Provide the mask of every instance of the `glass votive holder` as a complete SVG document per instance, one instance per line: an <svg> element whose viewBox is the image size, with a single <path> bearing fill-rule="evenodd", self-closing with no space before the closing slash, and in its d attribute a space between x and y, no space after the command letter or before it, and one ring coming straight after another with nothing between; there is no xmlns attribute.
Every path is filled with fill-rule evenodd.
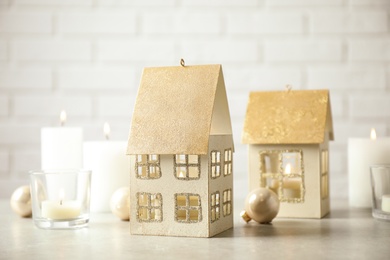
<svg viewBox="0 0 390 260"><path fill-rule="evenodd" d="M56 170L42 171L30 171L30 181L33 221L37 227L45 229L74 229L88 226L89 219L90 195L91 171L83 170Z"/></svg>
<svg viewBox="0 0 390 260"><path fill-rule="evenodd" d="M372 193L372 214L374 218L381 220L385 220L390 221L390 165L371 165L370 168L371 179Z"/></svg>

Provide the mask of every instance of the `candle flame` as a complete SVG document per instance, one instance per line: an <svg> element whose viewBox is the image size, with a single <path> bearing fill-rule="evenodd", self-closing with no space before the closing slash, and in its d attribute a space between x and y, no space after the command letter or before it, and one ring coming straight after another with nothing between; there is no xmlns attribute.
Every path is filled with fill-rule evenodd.
<svg viewBox="0 0 390 260"><path fill-rule="evenodd" d="M370 136L371 140L376 140L377 139L376 132L375 128L371 128L371 131Z"/></svg>
<svg viewBox="0 0 390 260"><path fill-rule="evenodd" d="M67 115L65 111L66 110L62 110L60 113L60 123L62 127L64 125L66 121Z"/></svg>
<svg viewBox="0 0 390 260"><path fill-rule="evenodd" d="M291 165L289 162L285 167L285 173L287 174L291 174Z"/></svg>
<svg viewBox="0 0 390 260"><path fill-rule="evenodd" d="M106 139L108 140L109 139L110 131L110 125L106 122L105 122L103 127L103 131Z"/></svg>

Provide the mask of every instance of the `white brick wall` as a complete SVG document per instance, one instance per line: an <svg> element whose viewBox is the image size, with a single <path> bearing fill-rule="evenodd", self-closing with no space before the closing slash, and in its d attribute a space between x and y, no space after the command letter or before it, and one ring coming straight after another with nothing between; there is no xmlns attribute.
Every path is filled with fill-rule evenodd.
<svg viewBox="0 0 390 260"><path fill-rule="evenodd" d="M0 33L26 33L24 34L36 33L40 34L41 33L46 34L52 32L52 22L51 24L52 16L50 13L38 12L31 13L23 12L11 13L1 12L0 10Z"/></svg>
<svg viewBox="0 0 390 260"><path fill-rule="evenodd" d="M336 141L331 143L331 194L333 198L347 197L347 141L349 137L367 137L371 127L376 127L379 136L390 136L390 0L147 0L0 0L0 197L7 198L17 186L27 182L27 170L40 167L40 127L58 125L59 111L64 108L68 114L68 125L83 127L86 140L102 140L102 126L105 121L111 122L113 140L125 140L128 134L132 111L142 70L146 66L178 65L180 58L184 58L187 64L222 63L233 125L235 145L235 196L243 199L247 192L247 159L246 146L240 143L248 93L257 90L279 90L289 83L296 89L330 89Z"/></svg>
<svg viewBox="0 0 390 260"><path fill-rule="evenodd" d="M4 88L5 89L50 89L52 86L52 74L51 69L35 67L31 68L9 68L5 67L0 67L0 89Z"/></svg>

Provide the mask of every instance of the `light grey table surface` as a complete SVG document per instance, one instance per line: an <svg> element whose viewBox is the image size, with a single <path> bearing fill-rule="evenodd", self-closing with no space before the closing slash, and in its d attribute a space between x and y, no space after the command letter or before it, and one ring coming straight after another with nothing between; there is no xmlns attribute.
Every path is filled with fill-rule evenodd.
<svg viewBox="0 0 390 260"><path fill-rule="evenodd" d="M246 224L239 218L239 208L235 213L235 227L213 238L193 238L142 236L134 236L130 235L128 222L121 221L110 213L92 214L88 228L76 230L42 230L34 226L30 218L21 218L11 211L8 201L2 200L0 204L0 259L134 259L271 259L390 259L390 222L378 221L372 218L370 210L349 209L346 202L340 202L332 203L332 213L322 220L308 219L275 219L272 225L262 225L255 223Z"/></svg>

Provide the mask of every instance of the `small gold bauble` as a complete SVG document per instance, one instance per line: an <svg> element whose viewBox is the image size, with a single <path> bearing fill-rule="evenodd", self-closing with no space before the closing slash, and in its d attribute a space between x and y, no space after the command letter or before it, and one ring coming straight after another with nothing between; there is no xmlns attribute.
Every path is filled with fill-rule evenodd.
<svg viewBox="0 0 390 260"><path fill-rule="evenodd" d="M10 200L10 204L13 211L22 217L31 217L32 213L30 187L26 185L27 186L22 186L16 189L13 193Z"/></svg>
<svg viewBox="0 0 390 260"><path fill-rule="evenodd" d="M110 206L112 213L118 217L122 220L129 220L130 218L130 191L128 187L123 187L116 190L111 197L110 202Z"/></svg>
<svg viewBox="0 0 390 260"><path fill-rule="evenodd" d="M272 221L276 216L278 214L279 208L280 203L277 195L272 190L265 188L258 188L249 193L246 198L245 205L245 213L242 213L242 216L247 223L252 219L260 223L268 223Z"/></svg>

